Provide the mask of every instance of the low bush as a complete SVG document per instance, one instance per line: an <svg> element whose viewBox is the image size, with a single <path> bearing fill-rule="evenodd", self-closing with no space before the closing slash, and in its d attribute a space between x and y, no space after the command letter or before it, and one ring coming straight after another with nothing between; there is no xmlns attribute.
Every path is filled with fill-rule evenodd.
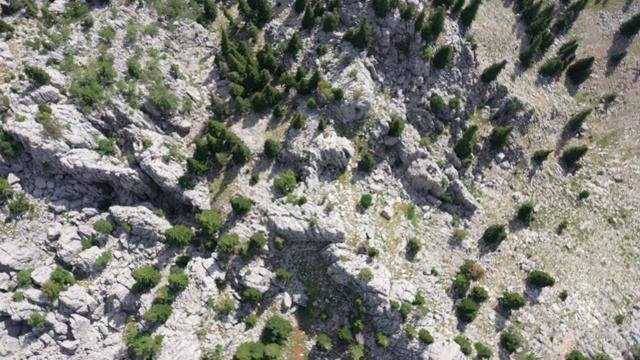
<svg viewBox="0 0 640 360"><path fill-rule="evenodd" d="M512 292L504 292L501 301L501 305L504 309L508 311L517 310L525 306L526 302L525 298L520 294Z"/></svg>
<svg viewBox="0 0 640 360"><path fill-rule="evenodd" d="M293 191L297 186L297 178L296 173L292 170L287 170L287 171L276 176L273 182L275 189L282 193L287 194Z"/></svg>
<svg viewBox="0 0 640 360"><path fill-rule="evenodd" d="M172 314L172 306L168 304L154 304L143 314L142 319L149 322L154 324L159 323L165 323Z"/></svg>
<svg viewBox="0 0 640 360"><path fill-rule="evenodd" d="M459 335L454 338L454 342L456 342L460 347L462 353L467 356L471 355L472 351L473 351L471 343L468 338L465 337L461 335Z"/></svg>
<svg viewBox="0 0 640 360"><path fill-rule="evenodd" d="M495 126L490 134L489 139L490 147L494 150L500 150L504 148L507 144L509 140L510 135L513 129L513 126Z"/></svg>
<svg viewBox="0 0 640 360"><path fill-rule="evenodd" d="M161 275L158 269L151 265L147 265L133 270L131 274L134 279L137 283L136 284L138 289L141 290L149 289L155 287L159 283L161 279Z"/></svg>
<svg viewBox="0 0 640 360"><path fill-rule="evenodd" d="M177 291L181 291L186 289L189 283L189 277L185 273L183 269L177 269L172 271L168 279L169 285L172 290Z"/></svg>
<svg viewBox="0 0 640 360"><path fill-rule="evenodd" d="M527 277L527 282L531 285L542 288L547 287L553 286L555 283L555 279L545 272L538 270L533 270Z"/></svg>
<svg viewBox="0 0 640 360"><path fill-rule="evenodd" d="M406 252L409 257L415 257L420 250L421 250L422 246L420 242L417 238L410 238L407 242L406 248Z"/></svg>
<svg viewBox="0 0 640 360"><path fill-rule="evenodd" d="M262 300L263 296L263 295L258 289L252 288L247 288L243 293L243 298L248 301L251 302L256 303Z"/></svg>
<svg viewBox="0 0 640 360"><path fill-rule="evenodd" d="M220 213L214 210L205 210L201 213L195 215L195 219L199 229L202 234L207 237L213 237L221 230L222 226L222 222L221 218Z"/></svg>
<svg viewBox="0 0 640 360"><path fill-rule="evenodd" d="M434 338L433 337L428 330L424 329L420 329L418 333L418 338L420 342L428 345L432 344L434 342Z"/></svg>
<svg viewBox="0 0 640 360"><path fill-rule="evenodd" d="M490 348L483 344L484 343L476 342L474 346L476 350L478 360L479 359L490 359L493 355L493 353Z"/></svg>
<svg viewBox="0 0 640 360"><path fill-rule="evenodd" d="M236 196L230 200L231 205L234 212L238 214L243 214L247 212L251 209L252 205L251 201L248 199L241 196Z"/></svg>
<svg viewBox="0 0 640 360"><path fill-rule="evenodd" d="M474 301L479 304L484 302L488 300L489 298L488 292L483 287L479 286L475 286L471 291L470 294L470 298Z"/></svg>
<svg viewBox="0 0 640 360"><path fill-rule="evenodd" d="M33 327L31 328L42 330L46 328L48 324L46 320L46 316L40 313L34 312L32 313L31 313L29 318L27 322L29 326Z"/></svg>
<svg viewBox="0 0 640 360"><path fill-rule="evenodd" d="M367 209L371 206L372 202L372 196L369 194L363 194L360 199L360 205L363 209Z"/></svg>
<svg viewBox="0 0 640 360"><path fill-rule="evenodd" d="M266 323L265 327L263 331L263 337L266 343L284 344L289 338L294 329L290 322L283 318L277 315L276 315L269 318Z"/></svg>
<svg viewBox="0 0 640 360"><path fill-rule="evenodd" d="M30 79L36 82L40 85L45 85L49 84L51 80L51 76L44 70L38 67L26 66L24 70L26 76Z"/></svg>
<svg viewBox="0 0 640 360"><path fill-rule="evenodd" d="M393 116L390 124L390 128L388 134L390 136L395 137L399 137L402 133L406 124L405 120L402 118L398 116Z"/></svg>
<svg viewBox="0 0 640 360"><path fill-rule="evenodd" d="M184 225L180 224L166 230L164 234L166 239L168 243L175 246L182 247L186 246L190 244L193 238L193 231L189 228Z"/></svg>
<svg viewBox="0 0 640 360"><path fill-rule="evenodd" d="M445 103L444 99L440 96L439 95L435 95L430 98L430 106L433 112L437 113L441 111L445 107Z"/></svg>
<svg viewBox="0 0 640 360"><path fill-rule="evenodd" d="M484 241L490 244L495 244L504 241L507 237L506 229L504 225L496 224L490 226L484 231L483 236Z"/></svg>
<svg viewBox="0 0 640 360"><path fill-rule="evenodd" d="M18 286L26 287L32 285L32 283L31 274L36 270L33 268L28 268L30 269L26 269L20 270L17 274L17 282Z"/></svg>
<svg viewBox="0 0 640 360"><path fill-rule="evenodd" d="M438 69L444 69L450 66L452 62L453 58L453 48L449 45L444 45L436 50L433 58L433 62L434 66Z"/></svg>
<svg viewBox="0 0 640 360"><path fill-rule="evenodd" d="M471 299L467 298L463 299L457 309L457 317L464 322L468 323L474 321L477 315L479 308L478 304Z"/></svg>
<svg viewBox="0 0 640 360"><path fill-rule="evenodd" d="M320 352L327 353L331 352L333 348L333 344L330 337L328 335L324 334L319 334L316 340L316 347Z"/></svg>
<svg viewBox="0 0 640 360"><path fill-rule="evenodd" d="M105 250L96 260L96 265L102 268L106 268L109 262L111 261L112 257L112 252L109 250Z"/></svg>
<svg viewBox="0 0 640 360"><path fill-rule="evenodd" d="M109 221L102 219L100 219L95 222L93 226L93 229L98 232L102 234L109 235L113 232L113 226Z"/></svg>
<svg viewBox="0 0 640 360"><path fill-rule="evenodd" d="M519 346L521 345L521 341L520 337L510 332L505 331L500 334L500 343L501 347L507 351L508 353L512 353L516 351Z"/></svg>
<svg viewBox="0 0 640 360"><path fill-rule="evenodd" d="M530 224L535 218L534 211L534 207L533 203L529 202L526 202L519 207L517 211L517 219L526 224Z"/></svg>
<svg viewBox="0 0 640 360"><path fill-rule="evenodd" d="M377 346L384 348L386 348L390 346L391 342L390 338L381 332L377 332L375 336L375 342Z"/></svg>
<svg viewBox="0 0 640 360"><path fill-rule="evenodd" d="M267 139L264 144L264 152L267 157L271 159L275 159L277 157L281 150L281 144L276 141L272 139Z"/></svg>
<svg viewBox="0 0 640 360"><path fill-rule="evenodd" d="M220 299L219 299L215 306L215 310L224 315L228 315L235 311L236 307L236 302L232 297L226 296Z"/></svg>
<svg viewBox="0 0 640 360"><path fill-rule="evenodd" d="M290 281L291 277L291 273L287 270L284 268L280 268L275 271L276 278L284 283L288 283Z"/></svg>
<svg viewBox="0 0 640 360"><path fill-rule="evenodd" d="M344 325L338 332L338 337L342 342L346 344L350 344L353 343L354 337L353 339L353 334L349 327L349 326Z"/></svg>
<svg viewBox="0 0 640 360"><path fill-rule="evenodd" d="M358 169L366 173L370 173L374 170L376 163L376 161L374 155L370 152L366 152L362 154L362 157L358 163Z"/></svg>
<svg viewBox="0 0 640 360"><path fill-rule="evenodd" d="M223 235L219 240L218 243L218 248L222 251L226 253L233 253L235 249L239 244L240 243L238 234L233 233Z"/></svg>
<svg viewBox="0 0 640 360"><path fill-rule="evenodd" d="M362 268L359 273L358 277L362 280L367 282L372 280L374 277L374 275L372 271L368 268Z"/></svg>

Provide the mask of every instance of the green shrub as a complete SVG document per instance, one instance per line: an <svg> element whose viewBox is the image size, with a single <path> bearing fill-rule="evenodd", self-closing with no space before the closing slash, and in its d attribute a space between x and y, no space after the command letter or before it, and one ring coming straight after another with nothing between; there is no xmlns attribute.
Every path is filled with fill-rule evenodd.
<svg viewBox="0 0 640 360"><path fill-rule="evenodd" d="M390 136L395 137L399 137L402 133L404 129L406 124L405 120L398 116L393 116L390 124L390 128L388 134Z"/></svg>
<svg viewBox="0 0 640 360"><path fill-rule="evenodd" d="M364 281L367 282L373 279L374 277L373 272L368 268L362 268L359 273L359 278Z"/></svg>
<svg viewBox="0 0 640 360"><path fill-rule="evenodd" d="M243 214L247 212L251 209L252 204L250 200L241 196L236 196L230 200L231 205L234 212L238 214Z"/></svg>
<svg viewBox="0 0 640 360"><path fill-rule="evenodd" d="M263 337L267 343L284 344L289 338L294 329L290 322L279 316L276 315L269 318L266 323L265 327L263 331Z"/></svg>
<svg viewBox="0 0 640 360"><path fill-rule="evenodd" d="M588 198L590 195L589 191L585 190L584 190L579 193L578 197L580 200L584 200Z"/></svg>
<svg viewBox="0 0 640 360"><path fill-rule="evenodd" d="M455 278L454 283L454 288L458 295L464 295L470 286L470 280L466 274L464 273L458 273Z"/></svg>
<svg viewBox="0 0 640 360"><path fill-rule="evenodd" d="M155 302L161 304L170 304L174 302L176 298L176 295L169 285L166 285L159 288L156 294L156 297Z"/></svg>
<svg viewBox="0 0 640 360"><path fill-rule="evenodd" d="M505 349L507 352L511 353L515 352L520 345L521 345L521 341L519 337L512 333L505 331L501 333L500 338L500 343L501 347Z"/></svg>
<svg viewBox="0 0 640 360"><path fill-rule="evenodd" d="M108 264L112 258L112 252L109 250L105 250L96 260L96 265L100 267L105 268Z"/></svg>
<svg viewBox="0 0 640 360"><path fill-rule="evenodd" d="M287 194L293 191L297 186L297 180L295 172L293 170L289 170L280 174L274 179L273 183L275 189L282 193Z"/></svg>
<svg viewBox="0 0 640 360"><path fill-rule="evenodd" d="M420 250L421 250L422 246L419 240L418 239L414 237L415 238L411 238L407 241L406 250L407 254L411 257L415 257Z"/></svg>
<svg viewBox="0 0 640 360"><path fill-rule="evenodd" d="M451 65L453 58L453 48L449 45L444 45L437 49L435 53L433 58L433 62L434 66L438 69L443 69Z"/></svg>
<svg viewBox="0 0 640 360"><path fill-rule="evenodd" d="M412 308L411 304L407 302L403 302L399 309L398 309L403 321L406 321L408 317L412 310Z"/></svg>
<svg viewBox="0 0 640 360"><path fill-rule="evenodd" d="M368 256L372 258L379 256L379 250L373 247L369 247L367 251Z"/></svg>
<svg viewBox="0 0 640 360"><path fill-rule="evenodd" d="M538 270L533 270L527 277L527 282L531 285L542 288L547 287L553 286L555 283L555 279L545 272Z"/></svg>
<svg viewBox="0 0 640 360"><path fill-rule="evenodd" d="M628 20L622 23L619 29L619 32L623 35L629 37L631 37L637 34L640 30L640 13L637 13L634 15Z"/></svg>
<svg viewBox="0 0 640 360"><path fill-rule="evenodd" d="M348 30L343 37L345 40L350 42L353 46L357 48L362 49L369 47L374 41L374 37L367 17L365 17L357 28Z"/></svg>
<svg viewBox="0 0 640 360"><path fill-rule="evenodd" d="M167 88L162 82L158 82L156 85L151 88L147 97L149 103L155 107L159 110L165 113L173 113L177 111L180 103L180 99Z"/></svg>
<svg viewBox="0 0 640 360"><path fill-rule="evenodd" d="M266 244L267 240L264 235L263 235L259 233L255 233L250 237L249 242L249 247L252 249L259 249L263 248Z"/></svg>
<svg viewBox="0 0 640 360"><path fill-rule="evenodd" d="M203 23L204 24L209 24L213 22L214 22L217 17L217 8L213 0L204 0L203 3L203 11L199 18L199 22Z"/></svg>
<svg viewBox="0 0 640 360"><path fill-rule="evenodd" d="M529 224L535 219L534 211L534 207L533 203L529 202L526 202L519 207L517 211L517 219L524 223Z"/></svg>
<svg viewBox="0 0 640 360"><path fill-rule="evenodd" d="M108 221L103 219L100 219L95 222L93 226L93 229L98 232L102 234L109 235L113 232L113 228L112 224Z"/></svg>
<svg viewBox="0 0 640 360"><path fill-rule="evenodd" d="M460 347L462 353L467 356L471 355L472 351L473 351L471 343L468 338L465 337L461 335L454 337L454 340Z"/></svg>
<svg viewBox="0 0 640 360"><path fill-rule="evenodd" d="M51 79L50 75L44 70L38 67L26 66L24 70L25 75L30 79L36 82L40 85L46 85L50 83Z"/></svg>
<svg viewBox="0 0 640 360"><path fill-rule="evenodd" d="M32 285L32 283L31 274L36 270L33 268L28 268L30 269L26 269L20 270L17 274L17 282L18 286L26 287Z"/></svg>
<svg viewBox="0 0 640 360"><path fill-rule="evenodd" d="M4 155L12 157L16 154L17 149L11 136L7 132L0 129L0 153L4 154ZM2 96L0 96L0 100L3 100ZM16 121L18 118L16 116Z"/></svg>
<svg viewBox="0 0 640 360"><path fill-rule="evenodd" d="M248 288L243 292L243 296L247 301L256 303L257 302L261 301L263 297L263 295L258 289L252 288Z"/></svg>
<svg viewBox="0 0 640 360"><path fill-rule="evenodd" d="M219 240L218 243L218 247L219 247L221 251L228 253L233 253L235 249L236 245L237 247L239 243L239 237L237 234L233 233L223 235Z"/></svg>
<svg viewBox="0 0 640 360"><path fill-rule="evenodd" d="M372 202L372 196L369 194L363 194L361 197L360 201L360 205L363 209L367 209L371 206Z"/></svg>
<svg viewBox="0 0 640 360"><path fill-rule="evenodd" d="M359 162L358 163L358 169L366 173L370 173L374 170L376 163L376 161L374 155L370 152L366 152L364 153L363 153L361 158Z"/></svg>
<svg viewBox="0 0 640 360"><path fill-rule="evenodd" d="M258 321L258 316L255 315L255 314L251 314L247 316L244 321L245 324L248 328L252 328L256 326Z"/></svg>
<svg viewBox="0 0 640 360"><path fill-rule="evenodd" d="M296 112L293 117L291 127L294 129L299 129L303 128L306 124L306 120L302 113L300 112Z"/></svg>
<svg viewBox="0 0 640 360"><path fill-rule="evenodd" d="M593 109L585 109L572 116L567 123L566 128L568 131L572 131L574 132L579 130L582 126L587 117L591 114L592 110Z"/></svg>
<svg viewBox="0 0 640 360"><path fill-rule="evenodd" d="M149 322L154 324L159 323L165 323L172 314L172 309L171 305L167 304L154 304L143 314L142 319Z"/></svg>
<svg viewBox="0 0 640 360"><path fill-rule="evenodd" d="M483 344L479 342L475 342L474 346L476 350L478 360L479 359L489 359L492 357L493 353L490 348Z"/></svg>
<svg viewBox="0 0 640 360"><path fill-rule="evenodd" d="M168 243L175 246L182 247L186 246L190 244L193 238L193 231L189 228L184 225L180 224L166 230L164 234L166 239Z"/></svg>
<svg viewBox="0 0 640 360"><path fill-rule="evenodd" d="M188 275L183 272L185 271L181 269L177 269L170 274L168 280L170 288L175 291L181 291L186 289L189 283Z"/></svg>
<svg viewBox="0 0 640 360"><path fill-rule="evenodd" d="M40 289L46 296L52 300L54 300L58 298L60 292L64 291L64 287L54 281L50 280L48 280L41 285L41 289Z"/></svg>
<svg viewBox="0 0 640 360"><path fill-rule="evenodd" d="M205 210L201 213L195 215L195 219L198 225L200 232L207 237L213 237L220 231L222 227L222 223L220 213L214 210Z"/></svg>
<svg viewBox="0 0 640 360"><path fill-rule="evenodd" d="M50 280L62 286L66 289L66 286L75 284L76 281L71 272L59 266L57 266L53 271L50 276Z"/></svg>
<svg viewBox="0 0 640 360"><path fill-rule="evenodd" d="M136 269L132 271L131 275L136 281L136 289L143 290L155 287L159 283L161 279L161 275L157 268L151 265L147 265Z"/></svg>
<svg viewBox="0 0 640 360"><path fill-rule="evenodd" d="M481 0L472 0L472 2L467 6L463 8L460 17L463 24L468 27L471 26L471 25L475 18L477 14L477 12L481 3Z"/></svg>
<svg viewBox="0 0 640 360"><path fill-rule="evenodd" d="M505 66L506 66L507 62L508 61L504 60L501 62L492 64L492 65L485 69L481 75L481 81L487 83L489 83L497 79L498 76Z"/></svg>
<svg viewBox="0 0 640 360"><path fill-rule="evenodd" d="M472 300L468 298L463 299L457 309L457 317L464 322L468 323L474 321L477 315L479 308L478 304Z"/></svg>
<svg viewBox="0 0 640 360"><path fill-rule="evenodd" d="M264 152L267 157L273 159L277 157L281 150L281 144L276 141L272 139L267 139L264 144Z"/></svg>
<svg viewBox="0 0 640 360"><path fill-rule="evenodd" d="M264 359L267 360L277 360L281 358L282 354L282 348L277 344L268 344L265 346L264 353Z"/></svg>
<svg viewBox="0 0 640 360"><path fill-rule="evenodd" d="M521 295L517 293L509 292L504 292L501 301L501 305L504 309L508 311L517 310L525 306L526 304L526 299Z"/></svg>
<svg viewBox="0 0 640 360"><path fill-rule="evenodd" d="M540 163L544 162L553 151L551 150L538 150L536 151L535 151L532 157L532 158L535 162Z"/></svg>
<svg viewBox="0 0 640 360"><path fill-rule="evenodd" d="M464 132L460 140L456 143L454 147L454 151L459 158L463 160L469 158L473 152L473 149L475 145L475 135L478 129L477 125L472 125Z"/></svg>
<svg viewBox="0 0 640 360"><path fill-rule="evenodd" d="M245 342L240 345L237 350L233 358L235 360L244 360L263 359L264 355L265 345L260 342Z"/></svg>
<svg viewBox="0 0 640 360"><path fill-rule="evenodd" d="M451 98L448 103L449 107L452 109L456 110L460 108L460 100L456 98Z"/></svg>
<svg viewBox="0 0 640 360"><path fill-rule="evenodd" d="M140 63L137 58L132 57L126 62L127 70L128 75L132 78L135 79L143 79L144 77L144 71L141 64Z"/></svg>
<svg viewBox="0 0 640 360"><path fill-rule="evenodd" d="M324 33L325 32L331 32L337 29L340 25L340 18L339 14L337 10L334 10L334 11L326 15L323 19L322 25ZM322 53L318 55L322 56Z"/></svg>
<svg viewBox="0 0 640 360"><path fill-rule="evenodd" d="M12 187L9 183L5 178L0 177L0 202L4 202L11 199L13 196L13 191Z"/></svg>
<svg viewBox="0 0 640 360"><path fill-rule="evenodd" d="M572 350L565 358L565 360L589 360L590 358L584 355L579 351L577 350Z"/></svg>
<svg viewBox="0 0 640 360"><path fill-rule="evenodd" d="M225 297L219 300L215 306L216 311L224 315L228 315L235 311L236 307L236 302L232 297L226 296Z"/></svg>
<svg viewBox="0 0 640 360"><path fill-rule="evenodd" d="M576 167L581 158L587 153L588 149L589 148L585 145L570 147L564 150L562 155L560 159L567 167L572 168Z"/></svg>
<svg viewBox="0 0 640 360"><path fill-rule="evenodd" d="M426 43L427 42L438 40L437 39L444 29L446 14L446 9L444 5L439 5L441 6L437 6L436 10L430 14L429 19L429 25L428 27L430 35L426 36L429 40L425 39Z"/></svg>
<svg viewBox="0 0 640 360"><path fill-rule="evenodd" d="M497 150L503 149L507 144L509 140L510 135L513 129L513 126L495 126L489 136L489 142L492 149Z"/></svg>
<svg viewBox="0 0 640 360"><path fill-rule="evenodd" d="M445 107L445 103L444 99L440 96L439 95L435 95L430 98L430 106L433 112L437 113L441 111Z"/></svg>
<svg viewBox="0 0 640 360"><path fill-rule="evenodd" d="M295 0L294 5L294 10L299 14L303 12L307 6L308 0Z"/></svg>
<svg viewBox="0 0 640 360"><path fill-rule="evenodd" d="M6 33L10 34L14 32L15 30L15 28L11 25L4 21L5 20L0 19L0 33Z"/></svg>
<svg viewBox="0 0 640 360"><path fill-rule="evenodd" d="M496 224L490 226L484 231L483 236L484 241L490 244L495 244L504 241L507 237L506 229L504 225Z"/></svg>
<svg viewBox="0 0 640 360"><path fill-rule="evenodd" d="M330 337L328 335L324 334L319 334L316 340L316 346L319 351L324 353L328 353L332 351L333 347L333 344Z"/></svg>
<svg viewBox="0 0 640 360"><path fill-rule="evenodd" d="M390 346L391 342L390 338L381 332L377 332L375 336L375 341L377 346L379 347L386 348Z"/></svg>
<svg viewBox="0 0 640 360"><path fill-rule="evenodd" d="M280 268L275 271L276 278L284 283L288 283L290 281L291 277L291 273L287 270L284 268Z"/></svg>
<svg viewBox="0 0 640 360"><path fill-rule="evenodd" d="M355 360L359 360L363 358L365 355L365 346L363 345L359 345L353 344L348 347L348 352L351 357L351 359Z"/></svg>
<svg viewBox="0 0 640 360"><path fill-rule="evenodd" d="M488 292L483 287L479 286L475 286L471 291L470 294L470 298L475 302L479 304L484 302L488 300L489 298Z"/></svg>
<svg viewBox="0 0 640 360"><path fill-rule="evenodd" d="M33 207L29 202L27 197L24 193L20 193L13 201L8 204L8 208L11 215L19 215L28 211Z"/></svg>
<svg viewBox="0 0 640 360"><path fill-rule="evenodd" d="M434 342L434 338L433 337L428 330L424 329L420 329L418 333L418 338L420 342L428 345L432 344Z"/></svg>
<svg viewBox="0 0 640 360"><path fill-rule="evenodd" d="M40 329L41 330L46 328L48 324L46 320L46 316L42 314L36 312L32 312L34 313L31 313L29 318L27 322L29 326L36 329Z"/></svg>
<svg viewBox="0 0 640 360"><path fill-rule="evenodd" d="M15 291L13 295L12 296L12 301L15 302L20 302L24 300L25 296L23 291Z"/></svg>
<svg viewBox="0 0 640 360"><path fill-rule="evenodd" d="M467 231L464 229L455 229L453 232L453 236L456 240L461 241L462 241L468 237L469 235L468 231Z"/></svg>
<svg viewBox="0 0 640 360"><path fill-rule="evenodd" d="M349 327L350 326L344 326L339 330L338 334L338 338L345 344L349 344L353 343L353 335Z"/></svg>

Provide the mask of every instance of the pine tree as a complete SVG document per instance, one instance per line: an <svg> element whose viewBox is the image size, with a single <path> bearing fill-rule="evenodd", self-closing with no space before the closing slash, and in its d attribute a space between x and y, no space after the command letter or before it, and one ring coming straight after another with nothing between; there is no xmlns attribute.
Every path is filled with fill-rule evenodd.
<svg viewBox="0 0 640 360"><path fill-rule="evenodd" d="M458 141L454 147L454 150L457 156L461 159L465 159L471 156L473 149L475 145L475 135L478 129L477 125L472 125L463 133L462 138Z"/></svg>
<svg viewBox="0 0 640 360"><path fill-rule="evenodd" d="M426 18L426 14L424 10L418 14L414 23L414 31L417 32L421 31L424 26L424 23Z"/></svg>
<svg viewBox="0 0 640 360"><path fill-rule="evenodd" d="M446 8L444 5L440 5L436 10L429 18L429 26L434 42L438 37L444 29L446 13Z"/></svg>
<svg viewBox="0 0 640 360"><path fill-rule="evenodd" d="M492 131L489 137L489 141L491 148L495 150L499 150L503 148L508 143L509 137L513 129L513 126L496 126Z"/></svg>
<svg viewBox="0 0 640 360"><path fill-rule="evenodd" d="M268 0L248 0L247 2L251 9L251 20L254 24L260 28L264 27L264 25L272 19L273 15L273 10Z"/></svg>
<svg viewBox="0 0 640 360"><path fill-rule="evenodd" d="M304 11L307 6L308 0L296 0L294 4L294 9L296 13L301 13Z"/></svg>
<svg viewBox="0 0 640 360"><path fill-rule="evenodd" d="M388 14L388 12L392 10L395 6L396 1L392 0L373 0L372 4L376 17L383 18Z"/></svg>
<svg viewBox="0 0 640 360"><path fill-rule="evenodd" d="M486 83L489 83L495 80L506 65L508 61L504 60L502 62L493 64L484 70L481 76L481 80Z"/></svg>
<svg viewBox="0 0 640 360"><path fill-rule="evenodd" d="M540 49L540 44L542 40L540 37L536 37L528 47L520 53L519 58L521 64L524 68L528 68L532 66Z"/></svg>
<svg viewBox="0 0 640 360"><path fill-rule="evenodd" d="M352 43L354 47L358 48L363 49L367 47L373 43L374 39L369 22L368 18L365 17L364 19L356 29L351 29L344 34L344 39Z"/></svg>
<svg viewBox="0 0 640 360"><path fill-rule="evenodd" d="M314 13L311 7L307 5L307 9L306 7L302 20L302 24L301 22L302 29L308 29L312 28L315 24L315 20Z"/></svg>
<svg viewBox="0 0 640 360"><path fill-rule="evenodd" d="M451 64L453 57L453 49L450 45L446 45L439 48L434 55L433 60L434 66L438 69L443 69L447 67Z"/></svg>
<svg viewBox="0 0 640 360"><path fill-rule="evenodd" d="M297 54L301 49L302 51L303 45L302 40L299 34L299 33L296 32L291 38L288 43L287 45L286 52L292 54Z"/></svg>
<svg viewBox="0 0 640 360"><path fill-rule="evenodd" d="M548 60L542 64L538 71L539 75L547 77L553 77L559 74L563 69L564 65L564 61L559 57L555 57Z"/></svg>
<svg viewBox="0 0 640 360"><path fill-rule="evenodd" d="M619 30L622 35L629 37L636 35L640 30L640 13L636 13L638 14L633 15L630 19L621 24L620 28Z"/></svg>
<svg viewBox="0 0 640 360"><path fill-rule="evenodd" d="M463 8L465 4L465 0L455 0L455 2L451 10L452 13L455 14L459 14Z"/></svg>
<svg viewBox="0 0 640 360"><path fill-rule="evenodd" d="M578 85L582 83L588 79L592 72L592 68L591 67L595 61L594 57L588 57L577 60L575 63L568 67L566 73L569 78L574 84Z"/></svg>
<svg viewBox="0 0 640 360"><path fill-rule="evenodd" d="M200 22L207 24L212 22L216 20L217 14L217 8L213 0L204 0L203 3L203 13L202 13Z"/></svg>
<svg viewBox="0 0 640 360"><path fill-rule="evenodd" d="M462 10L461 15L461 20L463 24L464 25L468 27L471 26L472 22L473 22L477 14L479 7L481 3L481 0L472 0L472 2Z"/></svg>
<svg viewBox="0 0 640 360"><path fill-rule="evenodd" d="M567 123L566 129L569 131L574 132L580 129L587 117L591 114L592 110L593 109L588 109L581 111L571 117Z"/></svg>

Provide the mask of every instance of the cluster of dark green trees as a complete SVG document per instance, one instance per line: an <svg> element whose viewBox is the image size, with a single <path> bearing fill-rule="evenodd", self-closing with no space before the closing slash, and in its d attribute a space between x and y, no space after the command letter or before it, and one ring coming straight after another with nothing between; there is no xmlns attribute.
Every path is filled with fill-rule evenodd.
<svg viewBox="0 0 640 360"><path fill-rule="evenodd" d="M465 297L460 303L456 310L457 315L460 320L466 323L472 322L477 316L479 310L480 304L490 299L488 293L482 286L476 286L467 293L472 281L481 279L485 274L485 270L478 264L471 260L466 260L459 270L454 281L454 290L457 297Z"/></svg>
<svg viewBox="0 0 640 360"><path fill-rule="evenodd" d="M262 341L248 342L241 344L236 351L234 356L234 360L276 360L280 358L282 354L282 347L288 340L294 329L290 322L278 315L274 315L268 319L262 333Z"/></svg>
<svg viewBox="0 0 640 360"><path fill-rule="evenodd" d="M227 166L231 161L236 164L242 165L251 159L251 154L250 150L243 141L224 124L217 121L209 121L207 125L206 137L195 140L196 147L192 158L187 159L187 168L190 173L197 176L204 176L209 173L211 164L215 164L222 167Z"/></svg>

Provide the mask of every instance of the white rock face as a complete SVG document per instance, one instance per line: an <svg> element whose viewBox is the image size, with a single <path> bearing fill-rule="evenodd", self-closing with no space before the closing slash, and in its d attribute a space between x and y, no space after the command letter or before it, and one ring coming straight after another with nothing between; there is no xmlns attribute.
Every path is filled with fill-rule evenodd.
<svg viewBox="0 0 640 360"><path fill-rule="evenodd" d="M272 231L290 241L345 242L346 236L343 223L336 218L335 215L326 217L312 219L311 216L302 214L298 209L287 209L280 207L274 207L269 209L267 219L267 223ZM317 223L312 222L317 220Z"/></svg>
<svg viewBox="0 0 640 360"><path fill-rule="evenodd" d="M418 159L411 164L407 171L406 175L412 186L417 191L425 193L430 193L437 197L441 197L445 193L446 189L442 184L443 174L435 162L427 159Z"/></svg>
<svg viewBox="0 0 640 360"><path fill-rule="evenodd" d="M113 206L109 208L109 212L119 225L127 224L131 226L131 234L146 239L156 242L164 241L164 232L171 227L171 224L165 219L156 215L153 211L146 207L142 206L131 207L127 206Z"/></svg>

